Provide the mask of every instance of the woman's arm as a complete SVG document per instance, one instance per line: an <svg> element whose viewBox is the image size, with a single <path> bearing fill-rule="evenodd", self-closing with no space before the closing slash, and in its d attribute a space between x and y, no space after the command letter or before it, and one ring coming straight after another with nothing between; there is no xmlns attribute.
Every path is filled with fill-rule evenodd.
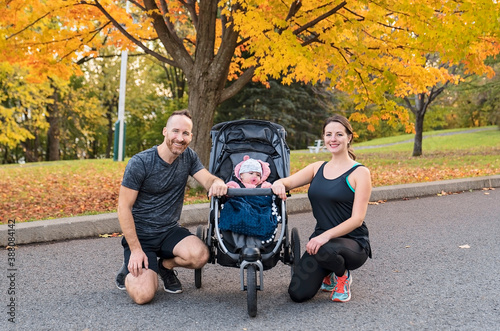
<svg viewBox="0 0 500 331"><path fill-rule="evenodd" d="M292 175L288 177L277 180L273 183L272 187L273 193L277 195L280 199L285 200L286 198L286 192L293 189L310 183L312 180L317 170L321 165L324 161L318 161L309 165Z"/></svg>

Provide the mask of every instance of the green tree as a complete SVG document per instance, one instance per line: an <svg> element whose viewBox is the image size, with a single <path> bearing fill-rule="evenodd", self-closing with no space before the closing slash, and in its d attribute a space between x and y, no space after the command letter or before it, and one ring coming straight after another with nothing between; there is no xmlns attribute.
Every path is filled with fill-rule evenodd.
<svg viewBox="0 0 500 331"><path fill-rule="evenodd" d="M305 148L321 136L321 127L324 120L335 108L335 96L322 85L313 86L309 84L296 83L286 86L275 80L269 80L269 88L259 83L251 83L246 86L234 97L224 102L218 107L215 119L216 123L232 120L253 118L271 121L283 125L287 131L287 143L291 149L301 149Z"/></svg>

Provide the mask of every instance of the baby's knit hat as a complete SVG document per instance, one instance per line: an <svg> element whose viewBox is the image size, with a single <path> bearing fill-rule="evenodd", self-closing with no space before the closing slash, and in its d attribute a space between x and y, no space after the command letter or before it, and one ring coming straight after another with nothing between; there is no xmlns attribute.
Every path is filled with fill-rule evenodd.
<svg viewBox="0 0 500 331"><path fill-rule="evenodd" d="M260 173L262 176L262 167L260 163L257 160L249 158L242 163L240 168L239 171L239 175L243 174L241 173L255 172Z"/></svg>

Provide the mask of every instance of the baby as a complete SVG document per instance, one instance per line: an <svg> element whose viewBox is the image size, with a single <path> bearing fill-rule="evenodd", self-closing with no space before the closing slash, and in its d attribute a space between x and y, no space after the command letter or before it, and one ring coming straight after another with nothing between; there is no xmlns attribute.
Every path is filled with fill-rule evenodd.
<svg viewBox="0 0 500 331"><path fill-rule="evenodd" d="M223 236L231 237L236 249L245 246L259 247L274 240L277 229L277 225L279 216L274 201L275 196L270 195L266 196L238 196L229 198L223 205L220 216L219 228L224 231L228 231L232 232ZM236 165L234 171L235 176L245 188L271 188L272 184L266 181L271 173L269 163L251 158L247 155L245 155L242 162ZM235 181L231 181L226 184L230 188L241 188L240 184Z"/></svg>
<svg viewBox="0 0 500 331"><path fill-rule="evenodd" d="M272 184L266 181L269 176L271 172L268 163L263 161L250 158L248 155L245 155L243 161L236 165L234 172L234 174L241 182L245 188L254 188L258 187L265 188L271 188ZM230 188L238 188L242 187L235 181L231 181L226 184Z"/></svg>

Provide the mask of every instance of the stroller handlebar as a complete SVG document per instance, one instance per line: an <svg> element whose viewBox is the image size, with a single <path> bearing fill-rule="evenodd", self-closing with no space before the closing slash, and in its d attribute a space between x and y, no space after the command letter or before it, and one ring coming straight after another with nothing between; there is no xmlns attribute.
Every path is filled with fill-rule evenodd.
<svg viewBox="0 0 500 331"><path fill-rule="evenodd" d="M271 188L228 188L227 192L227 196L229 197L244 196L264 196L273 195L273 193Z"/></svg>

